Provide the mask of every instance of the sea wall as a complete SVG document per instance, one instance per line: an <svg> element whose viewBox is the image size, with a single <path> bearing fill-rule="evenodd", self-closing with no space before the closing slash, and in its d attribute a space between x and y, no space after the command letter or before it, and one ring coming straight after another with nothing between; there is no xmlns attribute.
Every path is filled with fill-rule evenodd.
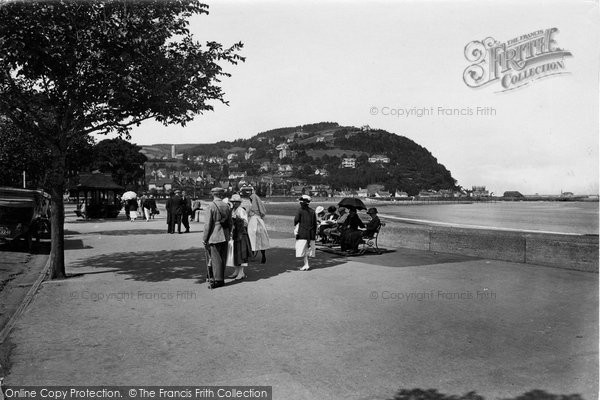
<svg viewBox="0 0 600 400"><path fill-rule="evenodd" d="M599 261L598 256L599 244L598 235L568 235L485 229L461 228L395 221L383 220L387 225L380 231L379 242L380 247L407 248L473 256L477 257L523 263L549 266L580 271L598 272ZM279 232L288 232L292 236L293 218L289 216L271 216L266 217L267 228Z"/></svg>

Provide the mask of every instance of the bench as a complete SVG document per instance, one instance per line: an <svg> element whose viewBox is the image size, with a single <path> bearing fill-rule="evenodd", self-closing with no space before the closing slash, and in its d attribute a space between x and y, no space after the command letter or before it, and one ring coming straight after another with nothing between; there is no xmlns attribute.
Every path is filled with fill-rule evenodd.
<svg viewBox="0 0 600 400"><path fill-rule="evenodd" d="M363 236L360 246L359 250L359 254L363 254L368 251L374 251L378 254L381 254L381 251L378 246L378 237L380 233L381 229L386 224L383 222L381 222L375 232L374 232L369 236Z"/></svg>

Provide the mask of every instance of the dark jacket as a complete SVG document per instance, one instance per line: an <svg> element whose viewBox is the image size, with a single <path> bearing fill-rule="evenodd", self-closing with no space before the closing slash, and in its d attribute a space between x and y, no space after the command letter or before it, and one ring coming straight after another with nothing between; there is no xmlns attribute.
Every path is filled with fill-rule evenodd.
<svg viewBox="0 0 600 400"><path fill-rule="evenodd" d="M346 229L346 230L353 231L358 230L359 227L364 229L364 224L358 215L359 214L354 214L350 213L344 224Z"/></svg>
<svg viewBox="0 0 600 400"><path fill-rule="evenodd" d="M184 198L182 198L182 214L187 215L191 214L192 212L192 206L191 197L187 196Z"/></svg>
<svg viewBox="0 0 600 400"><path fill-rule="evenodd" d="M231 211L228 205L221 200L215 200L208 205L207 218L204 227L203 241L208 244L213 244L227 242L230 237L232 224Z"/></svg>
<svg viewBox="0 0 600 400"><path fill-rule="evenodd" d="M137 199L131 199L129 200L128 201L128 209L131 211L137 211L138 207Z"/></svg>
<svg viewBox="0 0 600 400"><path fill-rule="evenodd" d="M308 206L304 207L301 206L298 210L294 219L294 225L299 224L298 233L296 236L297 240L305 239L306 240L315 240L316 236L317 226L317 220L316 215L314 210Z"/></svg>
<svg viewBox="0 0 600 400"><path fill-rule="evenodd" d="M363 236L370 237L380 228L381 222L378 216L374 215L370 221L366 224L366 229L363 235Z"/></svg>
<svg viewBox="0 0 600 400"><path fill-rule="evenodd" d="M169 211L174 215L179 215L183 214L184 203L182 198L178 195L174 195L167 203L168 208L169 206Z"/></svg>

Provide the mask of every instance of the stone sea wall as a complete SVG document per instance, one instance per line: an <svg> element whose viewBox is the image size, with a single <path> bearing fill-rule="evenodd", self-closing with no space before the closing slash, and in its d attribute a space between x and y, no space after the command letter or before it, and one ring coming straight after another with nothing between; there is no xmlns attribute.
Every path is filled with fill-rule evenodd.
<svg viewBox="0 0 600 400"><path fill-rule="evenodd" d="M485 229L462 228L382 220L387 224L382 228L379 238L380 247L396 248L394 247L417 249L515 262L548 266L581 271L598 272L599 260L598 256L599 244L598 235L568 235ZM287 233L292 237L293 217L272 215L266 218L267 229Z"/></svg>

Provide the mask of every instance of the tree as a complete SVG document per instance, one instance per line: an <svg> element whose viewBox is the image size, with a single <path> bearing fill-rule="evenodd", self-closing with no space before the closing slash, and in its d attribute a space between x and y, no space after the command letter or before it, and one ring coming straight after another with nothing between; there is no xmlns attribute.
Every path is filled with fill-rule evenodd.
<svg viewBox="0 0 600 400"><path fill-rule="evenodd" d="M144 177L144 171L143 167L148 158L140 152L141 147L120 138L101 140L94 148L94 168L104 172L111 173L115 182L122 186L136 190L138 189L138 184Z"/></svg>
<svg viewBox="0 0 600 400"><path fill-rule="evenodd" d="M52 209L52 242L50 258L52 279L65 277L64 258L64 218L63 195L67 170L67 157L75 144L95 133L100 134L115 132L128 138L131 127L150 118L166 124L185 124L203 112L213 110L212 101L226 102L219 84L222 77L229 76L219 63L237 64L245 59L238 54L243 45L239 43L227 48L216 42L208 42L204 45L194 40L188 28L188 18L196 14L208 14L208 7L195 0L152 0L140 2L98 1L76 2L61 0L55 2L35 1L11 1L0 4L0 115L8 118L21 130L41 141L50 152L51 158L48 179L51 183Z"/></svg>
<svg viewBox="0 0 600 400"><path fill-rule="evenodd" d="M35 187L45 187L46 179L46 168L49 164L50 160L50 155L48 150L43 148L43 144L35 138L31 138L21 130L16 127L10 120L0 120L0 157L0 186L14 186L21 187L22 183L22 174L25 170L27 180Z"/></svg>

